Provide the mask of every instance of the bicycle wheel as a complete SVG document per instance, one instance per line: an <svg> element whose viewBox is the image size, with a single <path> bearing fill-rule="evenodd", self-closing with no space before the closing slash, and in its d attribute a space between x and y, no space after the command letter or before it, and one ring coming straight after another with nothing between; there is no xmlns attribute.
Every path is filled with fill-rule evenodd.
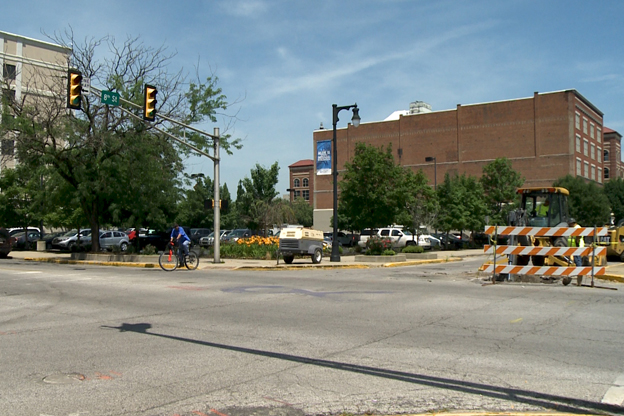
<svg viewBox="0 0 624 416"><path fill-rule="evenodd" d="M185 264L188 270L196 270L199 264L199 259L196 253L192 252L189 252L189 254L185 256Z"/></svg>
<svg viewBox="0 0 624 416"><path fill-rule="evenodd" d="M159 264L162 269L166 271L171 271L175 270L178 266L178 260L177 255L170 250L166 250L162 252L159 258Z"/></svg>

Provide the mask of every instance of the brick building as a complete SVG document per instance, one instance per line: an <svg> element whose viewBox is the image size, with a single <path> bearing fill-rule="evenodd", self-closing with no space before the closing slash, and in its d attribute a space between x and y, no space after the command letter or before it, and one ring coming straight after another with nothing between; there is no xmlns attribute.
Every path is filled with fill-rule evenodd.
<svg viewBox="0 0 624 416"><path fill-rule="evenodd" d="M311 197L311 193L314 188L314 161L310 159L304 159L306 160L301 160L289 166L289 172L290 176L289 185L290 201L293 202L298 197L302 197L312 205L313 205L313 200Z"/></svg>
<svg viewBox="0 0 624 416"><path fill-rule="evenodd" d="M343 170L345 162L353 157L355 144L360 142L379 147L392 145L395 161L416 171L422 169L432 184L443 181L445 174L465 174L480 177L484 166L497 158L506 157L512 162L512 167L524 176L526 186L550 186L557 179L569 174L602 184L605 177L612 178L623 174L620 152L620 134L603 127L603 113L575 89L545 93L534 93L532 97L476 104L458 105L455 109L411 114L407 112L399 114L397 119L362 123L357 129L351 125L337 130L338 171ZM314 225L317 229L329 230L333 204L332 175L316 176L313 189ZM320 129L313 132L314 150L317 142L332 139L332 130ZM435 158L435 162L425 162L426 158Z"/></svg>
<svg viewBox="0 0 624 416"><path fill-rule="evenodd" d="M31 103L35 101L55 99L63 95L62 87L65 81L71 49L55 44L22 36L0 31L0 65L2 69L0 76L0 84L2 88L2 93L5 98L19 102ZM0 138L0 169L15 166L13 137L9 134L5 137Z"/></svg>
<svg viewBox="0 0 624 416"><path fill-rule="evenodd" d="M624 177L624 169L623 164L621 161L621 140L622 136L617 132L609 128L605 127L603 130L604 148L603 153L603 163L604 181L607 182L611 178Z"/></svg>

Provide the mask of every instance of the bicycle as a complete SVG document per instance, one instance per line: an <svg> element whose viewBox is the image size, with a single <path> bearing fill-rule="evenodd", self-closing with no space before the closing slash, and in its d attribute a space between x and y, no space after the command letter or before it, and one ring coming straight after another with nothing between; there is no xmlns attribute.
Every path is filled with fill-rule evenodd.
<svg viewBox="0 0 624 416"><path fill-rule="evenodd" d="M160 267L165 271L173 271L180 267L184 266L190 270L196 270L199 264L199 259L197 254L191 251L181 259L178 247L174 242L169 242L166 249L160 254L159 261Z"/></svg>

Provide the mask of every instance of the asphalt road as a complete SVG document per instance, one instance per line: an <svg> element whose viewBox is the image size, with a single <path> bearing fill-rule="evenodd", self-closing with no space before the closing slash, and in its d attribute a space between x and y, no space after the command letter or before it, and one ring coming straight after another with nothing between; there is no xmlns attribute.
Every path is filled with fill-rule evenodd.
<svg viewBox="0 0 624 416"><path fill-rule="evenodd" d="M486 286L476 273L482 258L467 261L397 268L338 270L238 271L222 270L164 272L160 270L37 263L14 260L0 260L0 414L16 416L153 415L181 416L204 415L247 415L388 414L451 410L522 411L558 410L571 412L624 414L624 373L622 315L624 308L624 283L609 283L615 290L546 284L510 283Z"/></svg>

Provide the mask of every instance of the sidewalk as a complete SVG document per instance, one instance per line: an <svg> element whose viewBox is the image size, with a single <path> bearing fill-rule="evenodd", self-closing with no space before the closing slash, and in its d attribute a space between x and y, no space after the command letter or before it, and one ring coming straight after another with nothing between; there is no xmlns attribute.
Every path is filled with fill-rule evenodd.
<svg viewBox="0 0 624 416"><path fill-rule="evenodd" d="M275 260L238 259L221 258L221 263L214 263L213 258L201 257L198 270L285 270L318 268L316 269L361 268L398 267L432 263L442 263L452 261L459 261L466 257L481 256L486 256L482 249L468 249L463 250L435 251L427 254L435 254L435 259L419 259L387 263L360 261L356 261L356 256L350 255L343 255L340 262L329 262L329 256L323 258L321 264L313 264L309 258L296 258L292 264L288 265L281 260L279 266ZM9 254L9 258L21 259L29 261L37 261L67 264L98 265L125 267L158 268L158 256L142 256L141 261L131 262L92 259L88 260L78 260L72 259L72 253L56 252L14 251ZM624 283L624 262L611 262L607 267L606 274L595 278ZM107 257L106 253L100 256Z"/></svg>
<svg viewBox="0 0 624 416"><path fill-rule="evenodd" d="M450 261L458 261L465 257L485 255L481 249L473 250L447 251L434 252L436 259L418 259L392 263L357 261L354 255L343 255L340 262L330 262L328 257L324 257L321 263L313 264L309 258L296 258L292 264L288 265L281 260L279 266L275 260L238 259L221 258L221 263L214 263L212 258L200 257L199 270L221 269L237 270L241 269L250 270L287 270L309 268L364 268L387 267L398 267L429 263L438 263ZM141 260L133 262L102 260L97 257L108 258L106 254L91 256L92 258L85 260L72 259L72 253L56 252L14 251L9 254L9 258L21 259L29 261L36 261L69 264L85 264L130 267L153 268L158 268L158 256L141 256Z"/></svg>

